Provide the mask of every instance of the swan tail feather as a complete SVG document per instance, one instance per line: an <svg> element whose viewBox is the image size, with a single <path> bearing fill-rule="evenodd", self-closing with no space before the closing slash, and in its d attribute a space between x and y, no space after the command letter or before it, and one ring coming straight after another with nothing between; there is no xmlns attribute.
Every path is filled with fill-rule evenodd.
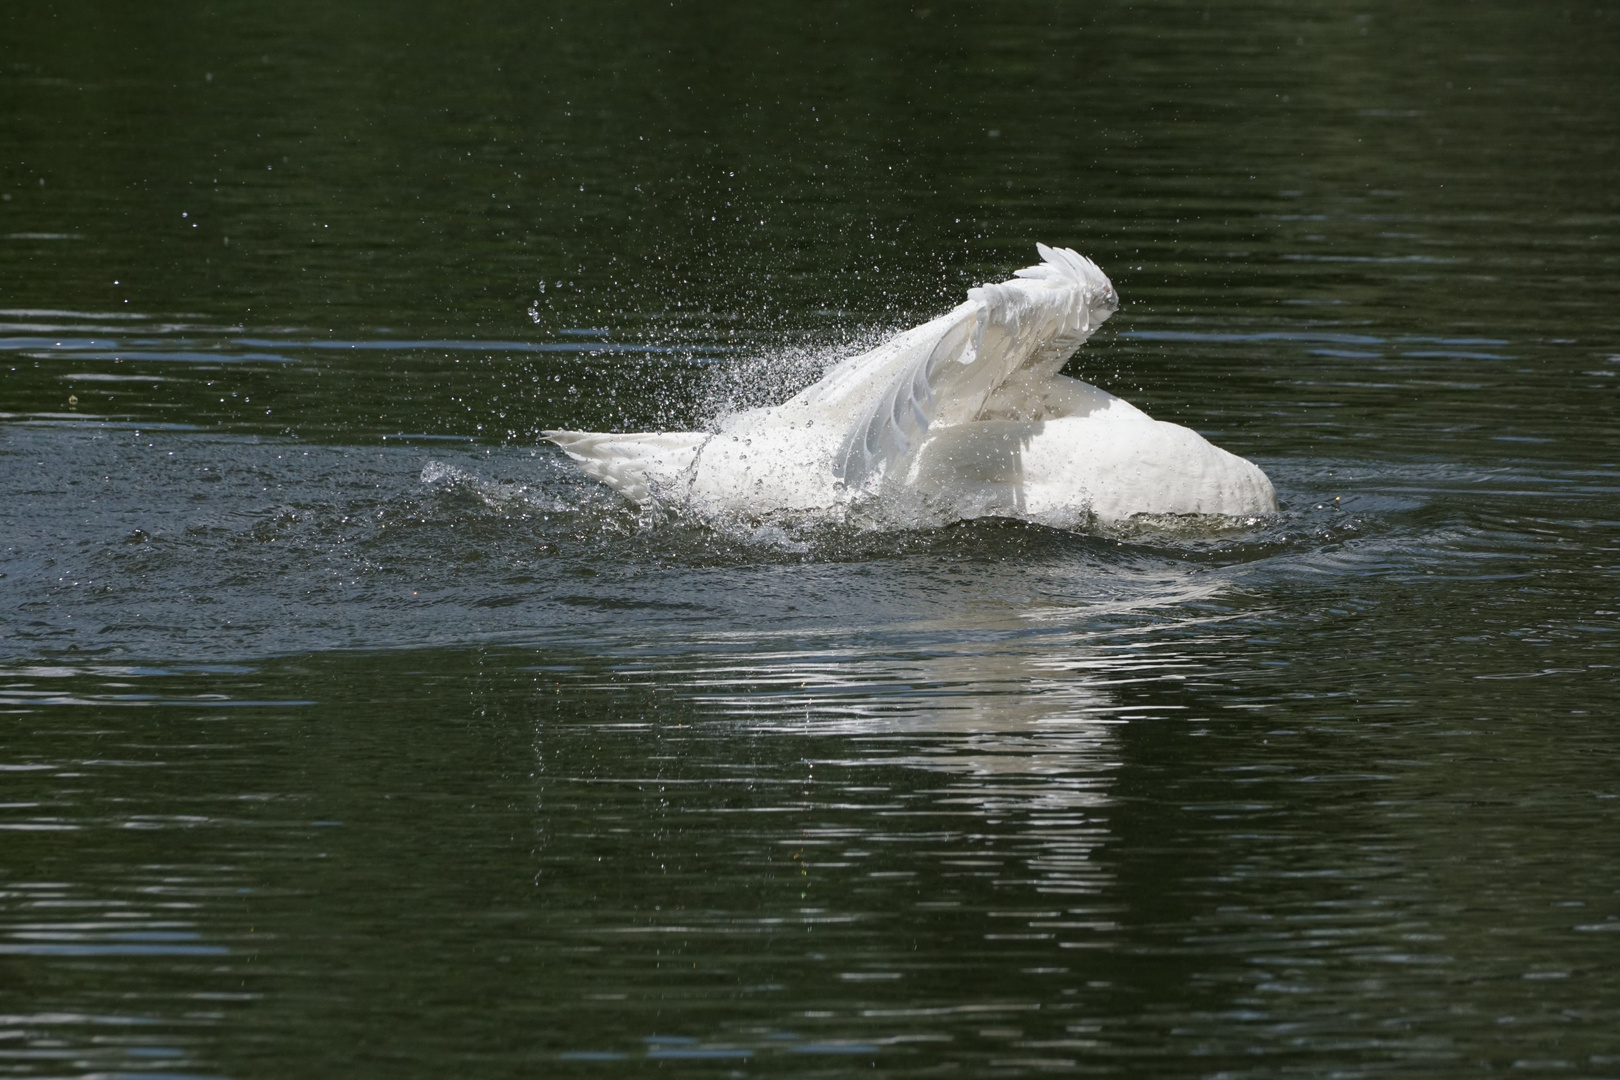
<svg viewBox="0 0 1620 1080"><path fill-rule="evenodd" d="M711 435L701 432L663 432L622 434L548 430L541 433L543 437L559 446L584 474L606 485L639 505L648 506L658 502L660 494L666 493L692 474L700 450Z"/></svg>

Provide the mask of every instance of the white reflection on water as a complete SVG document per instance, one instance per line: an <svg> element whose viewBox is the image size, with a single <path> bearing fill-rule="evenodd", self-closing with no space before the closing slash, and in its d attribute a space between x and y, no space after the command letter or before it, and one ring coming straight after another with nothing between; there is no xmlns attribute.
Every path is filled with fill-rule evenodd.
<svg viewBox="0 0 1620 1080"><path fill-rule="evenodd" d="M195 920L175 916L194 905L176 898L196 896L201 882L147 866L148 886L122 890L124 896L98 894L66 882L0 880L0 958L42 959L68 965L96 965L112 983L120 966L174 962L216 962L233 950L205 937ZM51 1062L74 1075L148 1075L154 1059L167 1065L166 1076L194 1075L177 1070L193 1064L193 1049L201 1031L218 1023L218 1014L191 1011L178 1027L166 1016L39 1008L0 1014L0 1070L29 1074L32 1063ZM36 1006L52 998L29 979Z"/></svg>
<svg viewBox="0 0 1620 1080"><path fill-rule="evenodd" d="M586 682L596 692L624 695L627 682L666 696L663 715L685 718L661 730L643 722L631 737L624 709L565 746L575 727L542 731L536 741L545 805L584 813L571 828L613 871L617 894L659 900L600 909L570 940L621 957L616 971L579 970L590 989L633 996L693 968L719 965L750 992L751 1010L732 1023L694 1025L704 1047L750 1047L756 1054L878 1052L903 1044L973 1040L1028 1051L1058 1045L1090 980L1113 977L1106 958L1126 945L1120 912L1128 910L1111 823L1128 724L1178 722L1189 710L1169 689L1207 670L1218 621L1199 610L1175 611L1175 596L1210 600L1220 588L1198 575L1124 585L1124 575L1091 587L1104 597L1077 617L964 625L988 605L964 606L962 617L854 643L836 634L786 647L788 634L738 635L621 664ZM554 888L591 870L570 859L566 841L543 864ZM572 1053L630 1054L631 1028L615 1039L606 1027L600 1045L573 1047ZM725 870L692 875L692 846L724 855ZM954 940L950 950L915 951L918 925ZM772 1024L800 1029L781 1042ZM642 752L617 757L612 742ZM771 1020L776 993L786 1011Z"/></svg>
<svg viewBox="0 0 1620 1080"><path fill-rule="evenodd" d="M676 690L739 737L810 738L816 749L806 763L808 777L837 777L836 782L805 788L806 803L833 812L837 818L801 825L799 840L883 850L890 873L908 872L894 856L903 849L939 867L994 868L997 880L1041 893L1095 896L1109 888L1110 874L1095 863L1094 852L1110 838L1105 820L1114 778L1122 764L1119 732L1124 724L1185 718L1186 706L1152 695L1151 684L1176 685L1207 663L1164 633L1198 633L1221 620L1192 613L1125 630L1099 631L1056 625L1058 612L1048 609L1038 630L967 633L961 626L950 645L938 644L943 628L934 628L927 648L813 648L685 657L636 676ZM1068 611L1119 615L1214 596L1217 582L1182 580L1169 591L1153 590L1133 601L1118 597ZM944 783L899 795L891 782L871 778L899 767L940 775Z"/></svg>

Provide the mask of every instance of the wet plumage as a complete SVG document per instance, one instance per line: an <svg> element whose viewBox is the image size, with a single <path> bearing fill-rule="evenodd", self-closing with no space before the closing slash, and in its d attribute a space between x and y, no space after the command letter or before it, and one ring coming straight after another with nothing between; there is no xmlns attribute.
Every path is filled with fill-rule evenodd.
<svg viewBox="0 0 1620 1080"><path fill-rule="evenodd" d="M1191 429L1155 420L1116 396L1058 373L1083 342L1118 308L1117 293L1098 266L1071 250L1039 246L1042 263L1018 271L1010 281L977 287L953 310L832 367L817 383L777 406L740 411L723 418L715 431L615 434L545 431L584 472L640 504L685 510L713 520L781 517L843 519L856 507L900 523L1000 516L1070 527L1147 515L1254 515L1275 511L1273 487L1260 468L1207 442Z"/></svg>

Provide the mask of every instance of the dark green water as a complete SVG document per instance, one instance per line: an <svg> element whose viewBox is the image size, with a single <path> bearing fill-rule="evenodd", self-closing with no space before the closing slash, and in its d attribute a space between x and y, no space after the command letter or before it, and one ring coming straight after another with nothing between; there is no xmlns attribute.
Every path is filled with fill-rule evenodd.
<svg viewBox="0 0 1620 1080"><path fill-rule="evenodd" d="M0 18L0 1077L791 1076L1620 1077L1620 11L1613 4L1609 3L577 5L13 5ZM1264 526L1216 534L1080 536L993 521L898 535L720 533L647 521L573 473L537 430L698 425L728 406L785 397L829 362L1032 262L1035 241L1078 247L1109 271L1126 304L1069 369L1264 465L1284 508Z"/></svg>

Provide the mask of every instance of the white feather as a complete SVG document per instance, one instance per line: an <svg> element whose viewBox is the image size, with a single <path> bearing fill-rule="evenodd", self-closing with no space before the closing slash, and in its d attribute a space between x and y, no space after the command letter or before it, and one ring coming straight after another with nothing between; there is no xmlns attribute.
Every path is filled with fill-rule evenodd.
<svg viewBox="0 0 1620 1080"><path fill-rule="evenodd" d="M710 436L706 433L684 432L610 434L549 430L542 432L543 437L559 445L586 475L603 483L639 504L677 499L679 493L670 491L693 466L699 449Z"/></svg>
<svg viewBox="0 0 1620 1080"><path fill-rule="evenodd" d="M640 503L678 504L709 518L789 514L840 517L861 499L924 500L935 517L1005 515L1063 524L1148 514L1256 514L1276 508L1270 483L1256 466L1212 446L1191 430L1153 420L1115 396L1057 373L1074 352L1119 306L1106 274L1077 252L1037 245L1043 262L1016 272L1009 281L976 287L954 310L833 367L819 382L778 406L742 411L726 418L714 434L687 432L611 435L546 431L585 472Z"/></svg>
<svg viewBox="0 0 1620 1080"><path fill-rule="evenodd" d="M920 439L935 423L947 425L1033 412L1041 391L1074 352L1117 307L1117 297L1109 281L1093 263L1074 252L1037 245L1044 262L1016 272L1014 280L971 289L968 301L940 318L897 337L890 345L847 361L782 408L803 407L810 415L842 416L849 429L833 465L835 475L851 490L871 486L917 446Z"/></svg>

